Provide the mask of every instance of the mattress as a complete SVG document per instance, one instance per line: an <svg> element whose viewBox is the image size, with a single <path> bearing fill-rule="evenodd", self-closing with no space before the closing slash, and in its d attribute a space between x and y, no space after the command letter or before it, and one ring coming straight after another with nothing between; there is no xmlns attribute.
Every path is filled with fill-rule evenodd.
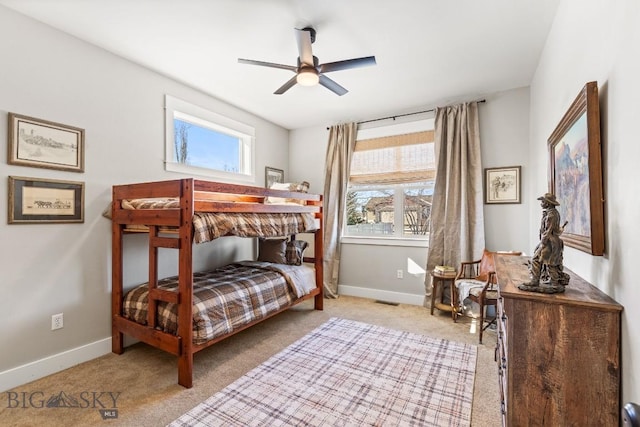
<svg viewBox="0 0 640 427"><path fill-rule="evenodd" d="M201 344L214 338L231 333L243 325L261 319L290 305L298 298L310 293L315 287L315 274L313 269L305 265L298 266L249 261L226 265L211 271L194 273L193 310L193 344ZM148 302L148 284L143 284L127 292L124 298L123 316L140 324L147 324ZM177 335L177 304L164 302L159 302L157 308L157 329ZM161 279L158 283L158 289L178 291L178 276Z"/></svg>

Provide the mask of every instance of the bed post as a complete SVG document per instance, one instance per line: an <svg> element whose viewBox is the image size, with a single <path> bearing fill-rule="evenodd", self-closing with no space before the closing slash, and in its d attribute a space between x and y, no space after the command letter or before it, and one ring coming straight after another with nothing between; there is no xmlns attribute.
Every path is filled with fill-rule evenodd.
<svg viewBox="0 0 640 427"><path fill-rule="evenodd" d="M112 309L112 352L116 354L122 354L124 350L123 334L116 325L116 317L122 315L123 301L123 272L122 225L114 220L112 220ZM114 219L116 211L119 207L120 200L117 200L115 189L112 189L112 196L111 218Z"/></svg>
<svg viewBox="0 0 640 427"><path fill-rule="evenodd" d="M319 310L323 310L324 288L324 277L323 272L324 264L323 255L324 251L323 246L323 239L324 235L323 228L323 209L321 204L320 211L317 215L319 223L319 227L314 233L314 263L316 278L316 285L319 289L320 292L314 297L314 309Z"/></svg>
<svg viewBox="0 0 640 427"><path fill-rule="evenodd" d="M178 316L178 335L180 339L180 351L178 363L178 383L186 388L191 388L193 384L192 380L193 372L193 353L192 349L193 339L193 271L192 258L194 202L193 197L194 183L192 178L181 180L181 190L180 201L181 221L179 240L179 293Z"/></svg>

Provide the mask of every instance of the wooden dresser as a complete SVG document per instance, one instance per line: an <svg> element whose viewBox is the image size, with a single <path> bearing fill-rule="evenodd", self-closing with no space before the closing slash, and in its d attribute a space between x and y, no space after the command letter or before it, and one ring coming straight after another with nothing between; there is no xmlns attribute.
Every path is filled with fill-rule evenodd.
<svg viewBox="0 0 640 427"><path fill-rule="evenodd" d="M571 275L571 280L564 293L551 295L521 291L516 286L528 280L527 257L499 256L495 257L499 287L498 310L498 342L496 351L502 402L503 425L511 427L536 426L618 426L620 415L620 329L622 306L605 294L569 270L564 270Z"/></svg>

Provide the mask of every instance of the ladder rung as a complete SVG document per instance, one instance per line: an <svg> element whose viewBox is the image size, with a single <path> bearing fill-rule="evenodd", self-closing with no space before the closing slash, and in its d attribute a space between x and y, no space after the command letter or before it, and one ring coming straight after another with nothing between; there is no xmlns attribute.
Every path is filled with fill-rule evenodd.
<svg viewBox="0 0 640 427"><path fill-rule="evenodd" d="M180 248L180 240L176 238L162 237L156 237L150 237L150 245L153 247L169 248L178 249Z"/></svg>

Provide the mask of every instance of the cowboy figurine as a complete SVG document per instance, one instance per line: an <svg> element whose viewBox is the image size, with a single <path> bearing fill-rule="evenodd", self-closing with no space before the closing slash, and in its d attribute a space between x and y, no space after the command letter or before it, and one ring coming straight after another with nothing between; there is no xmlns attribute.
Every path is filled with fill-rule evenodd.
<svg viewBox="0 0 640 427"><path fill-rule="evenodd" d="M564 230L566 222L561 226L559 213L555 207L559 205L554 194L547 193L537 199L541 201L541 205L543 209L540 231L539 235L540 241L535 250L529 265L530 277L530 282L522 284L519 288L523 290L550 293L562 292L569 281L569 275L563 272L563 242L560 236Z"/></svg>

